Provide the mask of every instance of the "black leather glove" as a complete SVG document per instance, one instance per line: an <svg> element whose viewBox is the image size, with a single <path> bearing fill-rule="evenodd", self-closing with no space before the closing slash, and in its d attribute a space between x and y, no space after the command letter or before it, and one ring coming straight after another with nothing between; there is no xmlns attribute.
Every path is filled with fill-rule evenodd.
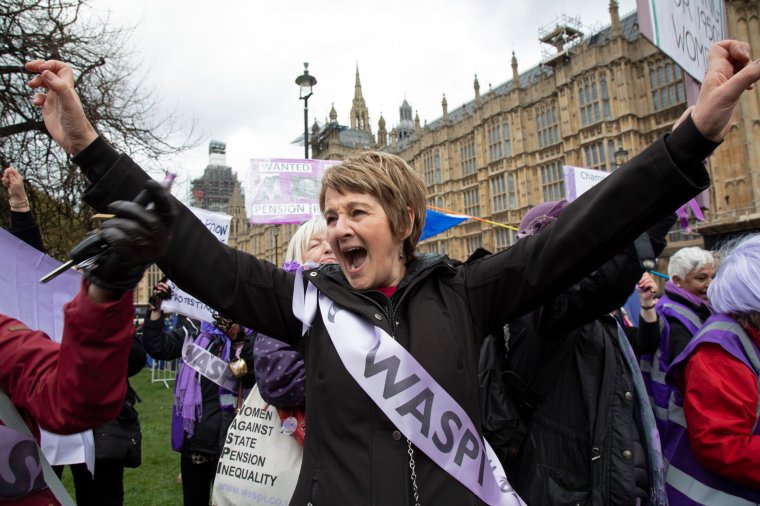
<svg viewBox="0 0 760 506"><path fill-rule="evenodd" d="M147 267L163 256L171 242L176 213L168 193L155 181L149 180L134 201L116 201L109 205L108 210L116 216L105 222L97 232L107 244L105 251L95 259L94 266L85 272L91 282L104 289L114 291L124 291L133 289L141 279Z"/></svg>

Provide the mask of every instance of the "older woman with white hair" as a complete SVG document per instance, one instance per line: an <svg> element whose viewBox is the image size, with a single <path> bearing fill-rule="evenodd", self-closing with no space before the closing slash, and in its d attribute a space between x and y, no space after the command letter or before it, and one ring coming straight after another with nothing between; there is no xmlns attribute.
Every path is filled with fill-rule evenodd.
<svg viewBox="0 0 760 506"><path fill-rule="evenodd" d="M671 256L668 268L668 274L670 278L665 287L665 293L656 304L649 307L642 307L642 311L655 310L661 329L658 348L654 354L646 354L641 357L640 364L660 432L664 438L663 430L667 415L671 389L665 384L665 374L673 359L680 354L712 312L707 295L707 290L715 274L715 260L710 252L697 247L687 247L679 250Z"/></svg>
<svg viewBox="0 0 760 506"><path fill-rule="evenodd" d="M256 337L253 350L255 375L262 398L278 408L304 408L305 392L306 373L302 355L291 346L279 340L261 334ZM286 253L283 269L292 273L302 266L307 269L315 268L322 264L337 263L327 239L327 227L324 217L318 215L303 223L296 231L290 239Z"/></svg>
<svg viewBox="0 0 760 506"><path fill-rule="evenodd" d="M666 430L668 441L663 450L670 463L666 478L670 505L693 504L760 504L760 430L758 426L760 362L760 233L740 241L724 256L716 277L707 291L715 312L704 324L695 337L674 361L667 373L667 381L674 389Z"/></svg>

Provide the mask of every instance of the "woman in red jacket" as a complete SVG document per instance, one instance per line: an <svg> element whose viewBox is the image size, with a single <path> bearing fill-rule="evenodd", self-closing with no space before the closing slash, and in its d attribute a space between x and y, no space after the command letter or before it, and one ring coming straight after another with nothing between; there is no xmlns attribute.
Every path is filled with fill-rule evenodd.
<svg viewBox="0 0 760 506"><path fill-rule="evenodd" d="M4 358L0 370L0 390L6 393L35 439L13 428L0 425L0 467L6 471L0 476L0 502L23 500L23 504L57 504L42 475L38 454L39 427L60 434L77 433L116 418L122 408L126 391L127 359L132 343L134 314L131 291L141 277L146 267L164 252L170 240L174 214L163 190L156 184L149 184L149 195L156 207L152 212L136 202L115 202L112 208L116 216L98 232L108 246L87 272L80 293L64 307L64 330L61 344L53 343L44 332L32 330L11 316L0 314L0 356Z"/></svg>
<svg viewBox="0 0 760 506"><path fill-rule="evenodd" d="M739 243L724 259L707 293L716 313L706 321L696 337L674 361L667 373L667 381L674 389L666 427L667 441L663 448L670 464L666 477L670 505L760 503L760 430L758 426L760 357L760 235L753 235Z"/></svg>

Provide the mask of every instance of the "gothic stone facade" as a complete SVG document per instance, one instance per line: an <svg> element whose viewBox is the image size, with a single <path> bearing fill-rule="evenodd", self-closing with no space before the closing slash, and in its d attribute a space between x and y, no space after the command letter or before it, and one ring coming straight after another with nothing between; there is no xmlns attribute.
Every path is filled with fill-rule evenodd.
<svg viewBox="0 0 760 506"><path fill-rule="evenodd" d="M615 2L610 2L611 25L602 31L573 40L540 65L520 74L513 54L511 80L481 95L477 77L474 84L474 100L450 112L444 96L441 117L421 128L417 118L413 137L399 140L393 130L388 137L382 116L374 148L396 153L408 162L426 181L429 205L461 212L516 227L527 210L537 203L565 197L562 165L587 167L610 171L668 131L686 108L687 83L678 66L640 34L635 13L619 19ZM756 229L760 218L757 207L757 180L760 167L760 90L758 86L740 102L729 136L708 163L713 178L707 222L695 227L706 236L708 247L727 232ZM420 250L444 253L463 260L479 246L495 252L514 244L514 231L472 220L422 243ZM728 1L729 36L749 41L755 47L760 47L759 1ZM313 136L314 158L342 158L365 146L355 147L341 143L335 132L344 127L329 125L323 136ZM703 236L675 228L666 254L685 245L703 244ZM573 31L558 27L565 35Z"/></svg>

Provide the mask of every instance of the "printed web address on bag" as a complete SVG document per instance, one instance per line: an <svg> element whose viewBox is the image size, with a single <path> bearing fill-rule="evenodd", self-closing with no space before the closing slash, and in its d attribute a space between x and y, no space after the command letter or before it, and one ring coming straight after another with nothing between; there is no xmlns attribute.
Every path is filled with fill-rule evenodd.
<svg viewBox="0 0 760 506"><path fill-rule="evenodd" d="M226 437L224 449L219 461L213 491L212 502L213 506L225 506L239 504L248 504L287 505L294 491L301 465L303 449L293 437L282 433L280 419L274 406L268 405L261 397L257 386L255 386L232 423Z"/></svg>

